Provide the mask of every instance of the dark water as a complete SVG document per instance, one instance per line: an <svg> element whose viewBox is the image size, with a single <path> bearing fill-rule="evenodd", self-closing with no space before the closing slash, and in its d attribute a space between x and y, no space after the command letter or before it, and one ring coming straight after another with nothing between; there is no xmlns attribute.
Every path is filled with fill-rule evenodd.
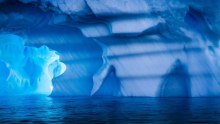
<svg viewBox="0 0 220 124"><path fill-rule="evenodd" d="M31 96L27 97L22 97L0 98L0 122L3 123L22 123L26 122L29 123L33 122L38 123L58 123L56 122L65 123L87 123L85 124L94 123L122 123L126 124L133 123L156 123L154 124L163 123L175 124L188 123L220 123L220 98L194 98L190 99L184 98L160 98L130 97L126 98L118 97L56 97L54 98L42 96Z"/></svg>

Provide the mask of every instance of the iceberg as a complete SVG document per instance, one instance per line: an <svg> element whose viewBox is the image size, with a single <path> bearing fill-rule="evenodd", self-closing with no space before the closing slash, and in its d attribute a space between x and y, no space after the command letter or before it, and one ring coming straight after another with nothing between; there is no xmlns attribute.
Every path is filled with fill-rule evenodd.
<svg viewBox="0 0 220 124"><path fill-rule="evenodd" d="M157 97L201 97L220 96L220 65L219 61L220 55L219 43L220 35L220 28L219 0L213 0L209 1L205 0L198 1L194 0L162 0L159 2L154 0L63 0L17 0L13 1L5 1L0 4L1 8L0 13L0 25L1 41L7 38L6 42L0 44L0 51L1 87L7 86L6 90L1 92L32 92L40 93L47 92L53 96L77 96L81 95L92 96L100 95L113 96L134 96ZM6 33L15 35L2 35Z"/></svg>

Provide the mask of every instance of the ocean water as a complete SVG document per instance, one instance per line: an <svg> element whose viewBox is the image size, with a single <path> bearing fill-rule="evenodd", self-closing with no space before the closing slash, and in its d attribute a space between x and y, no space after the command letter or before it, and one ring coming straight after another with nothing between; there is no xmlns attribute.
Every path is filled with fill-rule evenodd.
<svg viewBox="0 0 220 124"><path fill-rule="evenodd" d="M157 98L135 97L68 97L58 97L36 96L28 96L24 97L0 97L0 123L67 123L84 123L88 124L93 123L98 123L105 124L103 123L119 124L140 123L171 124L194 123L205 123L216 124L220 123L220 98Z"/></svg>

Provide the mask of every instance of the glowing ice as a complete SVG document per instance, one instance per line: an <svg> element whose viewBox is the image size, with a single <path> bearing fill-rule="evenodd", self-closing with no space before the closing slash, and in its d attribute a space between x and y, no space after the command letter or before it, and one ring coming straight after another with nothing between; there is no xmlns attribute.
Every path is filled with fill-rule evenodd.
<svg viewBox="0 0 220 124"><path fill-rule="evenodd" d="M219 0L213 0L212 2L205 0L196 1L166 0L136 0L46 0L20 0L22 5L29 6L25 3L37 2L35 7L45 10L36 16L40 24L47 21L41 14L45 15L54 12L48 19L53 29L61 31L65 28L77 29L79 33L79 37L75 36L75 33L69 33L72 37L67 36L59 37L58 43L47 39L52 39L55 35L48 34L47 38L43 38L41 44L46 43L55 47L62 52L61 55L67 61L68 71L58 80L66 83L55 83L54 88L54 95L98 95L129 96L190 96L220 96L220 65L219 61L220 55L219 43L220 29L219 22L220 18L219 11ZM0 15L3 19L0 23L0 25L7 25L6 29L13 26L18 23L23 25L23 21L28 24L35 21L33 17L28 21L22 20L25 16L30 17L26 12L22 17L22 11L18 14L8 14L3 11ZM20 77L22 69L14 71L8 68L9 64L2 60L0 67L7 75L9 72ZM49 66L49 74L60 75L53 71L64 72L63 64L54 63ZM14 63L13 58L2 57L15 67L23 58L27 58L29 54L18 55L18 63ZM30 63L39 61L32 58L32 60L26 60ZM13 20L13 22L7 24L7 20ZM22 47L14 50L18 53ZM101 57L104 59L101 66ZM30 50L24 48L28 51L35 51L34 49ZM73 49L72 47L78 47L78 49ZM47 26L47 22L42 24ZM22 82L27 82L30 80L25 80ZM6 78L4 75L1 80ZM52 31L52 30L44 28L46 30ZM18 78L19 80L25 78ZM65 27L59 27L65 25ZM37 66L38 64L31 67Z"/></svg>
<svg viewBox="0 0 220 124"><path fill-rule="evenodd" d="M1 80L0 85L1 90L0 95L17 95L35 93L46 94L50 94L52 90L52 79L60 75L65 71L66 67L63 63L59 61L59 57L56 52L49 49L48 47L44 46L37 48L25 46L23 40L19 37L15 35L7 34L2 34L0 37L0 79Z"/></svg>

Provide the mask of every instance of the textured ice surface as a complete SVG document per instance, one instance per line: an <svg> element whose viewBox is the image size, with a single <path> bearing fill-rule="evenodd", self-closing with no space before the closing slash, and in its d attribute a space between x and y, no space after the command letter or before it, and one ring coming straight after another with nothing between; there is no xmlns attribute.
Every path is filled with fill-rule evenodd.
<svg viewBox="0 0 220 124"><path fill-rule="evenodd" d="M8 34L2 34L0 37L0 71L0 82L1 80L0 86L1 88L0 95L17 95L35 93L46 94L50 94L52 91L52 79L64 73L66 69L65 65L59 61L59 57L56 52L51 50L47 47L43 46L39 48L24 46L23 40L19 36Z"/></svg>
<svg viewBox="0 0 220 124"><path fill-rule="evenodd" d="M40 0L18 0L21 2L6 2L1 5L0 19L1 32L4 32L16 34L25 39L24 43L35 47L45 45L59 52L61 61L67 66L64 74L53 80L53 90L52 95L102 95L125 96L179 96L183 97L206 96L220 96L220 62L219 64L220 51L219 47L220 17L219 0L203 0L199 1L195 0L160 0L160 3L156 0ZM14 50L18 62L23 60L24 56L32 56L31 53L40 54L44 47L36 49L31 47L25 48L21 46ZM48 66L50 74L55 76L64 71L64 64L56 62ZM2 56L0 67L4 70L4 74L8 74L8 65L2 60L6 60L16 67L18 63L14 63L13 58ZM33 59L26 61L31 64L34 62L32 67L39 66L37 60ZM21 48L29 52L23 55L19 54ZM34 75L39 75L38 70L33 72ZM28 74L32 74L29 66ZM46 63L51 63L49 59ZM4 75L1 80L5 79Z"/></svg>

